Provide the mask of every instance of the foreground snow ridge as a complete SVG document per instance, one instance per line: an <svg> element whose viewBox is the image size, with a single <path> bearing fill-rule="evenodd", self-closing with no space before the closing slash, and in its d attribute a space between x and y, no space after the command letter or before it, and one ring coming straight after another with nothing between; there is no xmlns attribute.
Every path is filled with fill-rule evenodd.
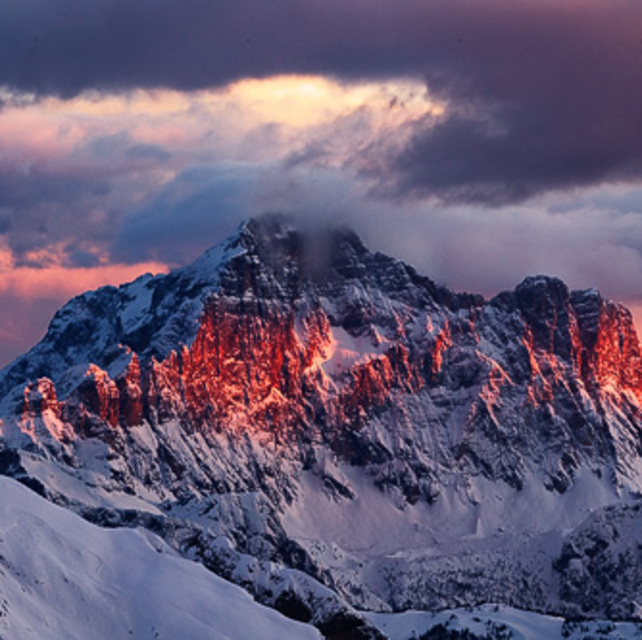
<svg viewBox="0 0 642 640"><path fill-rule="evenodd" d="M630 640L642 638L642 625L634 623L617 623L593 620L565 620L559 617L549 616L521 610L501 605L488 605L433 613L411 611L400 614L368 614L369 619L391 640L404 640L454 638L505 640L550 640L561 638L572 640L606 639L617 640Z"/></svg>
<svg viewBox="0 0 642 640"><path fill-rule="evenodd" d="M145 530L106 530L86 522L71 512L53 505L12 479L0 477L0 613L0 637L10 640L35 639L60 640L168 639L249 640L318 640L321 636L313 627L294 622L268 608L255 603L245 591L217 577L198 564L179 557L160 539Z"/></svg>
<svg viewBox="0 0 642 640"><path fill-rule="evenodd" d="M53 505L12 479L0 476L0 546L0 637L15 640L29 639L66 640L112 640L116 638L203 640L319 640L322 635L313 627L292 621L253 601L246 592L209 572L200 565L178 557L161 539L142 529L103 529L87 522L71 512ZM391 640L449 637L549 640L553 638L594 638L629 639L642 638L642 625L596 621L573 622L499 605L485 606L432 613L411 611L399 614L365 613L372 624Z"/></svg>

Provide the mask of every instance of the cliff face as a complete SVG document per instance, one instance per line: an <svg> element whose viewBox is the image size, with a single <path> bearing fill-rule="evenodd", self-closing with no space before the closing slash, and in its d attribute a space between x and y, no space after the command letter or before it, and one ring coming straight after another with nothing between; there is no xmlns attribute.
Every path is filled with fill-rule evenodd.
<svg viewBox="0 0 642 640"><path fill-rule="evenodd" d="M286 456L309 461L311 443L321 443L350 465L376 465L371 470L384 484L397 479L386 477L386 464L404 477L406 498L433 500L443 470L484 475L519 488L533 469L544 469L546 485L565 491L579 467L606 465L636 484L635 458L639 453L642 359L630 312L593 291L571 292L557 279L540 276L527 279L514 290L487 302L476 296L456 295L417 275L410 266L367 250L351 231L330 232L316 245L278 219L252 221L222 247L213 249L193 265L167 276L147 277L118 289L106 288L78 297L57 314L44 341L2 373L0 383L11 398L11 387L23 389L16 413L31 416L48 411L79 436L126 440L129 426L176 423L185 436L248 433L260 440L284 444Z"/></svg>
<svg viewBox="0 0 642 640"><path fill-rule="evenodd" d="M531 527L507 512L508 495L535 495L546 505L580 490L587 476L598 479L603 490L593 507L614 501L618 492L642 489L642 359L630 312L592 290L571 292L559 279L537 276L490 300L441 288L398 260L368 251L352 232L340 229L311 240L276 217L246 223L236 235L189 266L165 276L146 276L120 288L107 287L76 298L56 314L43 341L0 374L4 411L4 453L28 451L31 462L20 473L37 475L37 459L61 466L69 474L108 491L130 494L168 510L223 496L213 509L219 534L234 540L239 549L291 562L343 582L346 594L365 578L345 573L313 554L291 555L294 536L284 524L313 482L333 503L358 502L370 493L397 509L433 510L457 527L475 512L475 527L497 532L506 517L516 531ZM67 495L60 481L48 486L40 473L39 480L55 499L78 505L83 500ZM369 586L355 601L398 601ZM498 486L492 507L485 507L487 486ZM252 507L240 495L263 496ZM572 510L570 525L584 517Z"/></svg>

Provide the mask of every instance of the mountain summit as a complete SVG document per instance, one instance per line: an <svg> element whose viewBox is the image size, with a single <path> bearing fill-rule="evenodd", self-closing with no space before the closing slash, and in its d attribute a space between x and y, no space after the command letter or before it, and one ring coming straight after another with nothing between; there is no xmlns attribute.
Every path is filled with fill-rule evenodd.
<svg viewBox="0 0 642 640"><path fill-rule="evenodd" d="M369 251L352 231L340 228L313 235L300 232L283 217L268 217L245 222L233 236L181 270L79 295L56 313L43 340L0 374L3 412L0 469L96 523L150 528L181 552L251 590L257 598L300 620L310 620L329 636L349 628L354 637L379 637L355 609L439 608L489 601L560 613L615 617L639 617L642 587L630 578L641 564L629 532L641 524L638 497L642 488L642 358L630 312L592 290L571 292L559 279L537 275L490 300L444 289L399 260Z"/></svg>

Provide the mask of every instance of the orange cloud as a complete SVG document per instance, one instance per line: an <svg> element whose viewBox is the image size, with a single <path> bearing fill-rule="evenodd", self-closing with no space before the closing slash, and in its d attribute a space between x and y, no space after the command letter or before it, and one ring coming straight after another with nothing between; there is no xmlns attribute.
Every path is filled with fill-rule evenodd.
<svg viewBox="0 0 642 640"><path fill-rule="evenodd" d="M0 139L4 148L2 155L15 164L16 159L32 160L68 157L68 163L87 145L99 138L128 132L131 143L157 144L169 147L178 154L198 152L208 157L222 153L238 154L239 141L256 128L265 125L277 125L282 131L277 154L283 154L300 145L302 132L324 127L349 114L364 110L370 115L371 136L382 129L393 129L403 122L427 115L440 116L444 111L444 105L430 100L424 83L418 80L402 79L374 82L343 83L320 76L304 75L283 75L260 79L241 80L223 88L182 93L174 90L134 91L116 95L88 92L67 100L51 97L27 105L9 106L0 113ZM272 146L270 152L272 158L276 150Z"/></svg>
<svg viewBox="0 0 642 640"><path fill-rule="evenodd" d="M5 272L0 273L0 295L7 295L22 298L34 298L38 297L57 298L70 298L87 290L93 289L106 285L117 285L134 279L144 273L165 273L169 270L166 264L150 262L131 265L117 264L87 268L68 268L56 266L42 269L26 267L21 267Z"/></svg>

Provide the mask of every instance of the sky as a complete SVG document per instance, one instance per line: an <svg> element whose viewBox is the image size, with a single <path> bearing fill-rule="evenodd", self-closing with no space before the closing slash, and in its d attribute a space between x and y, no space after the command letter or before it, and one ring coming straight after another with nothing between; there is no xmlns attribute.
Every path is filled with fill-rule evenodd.
<svg viewBox="0 0 642 640"><path fill-rule="evenodd" d="M145 272L162 272L188 262L232 232L242 219L278 210L305 221L350 224L370 247L401 257L441 284L490 296L537 272L562 277L571 288L598 287L605 296L629 305L642 328L642 2L634 0L217 0L3 0L0 4L0 366L26 350L43 335L53 312L69 298L89 288L128 281Z"/></svg>

